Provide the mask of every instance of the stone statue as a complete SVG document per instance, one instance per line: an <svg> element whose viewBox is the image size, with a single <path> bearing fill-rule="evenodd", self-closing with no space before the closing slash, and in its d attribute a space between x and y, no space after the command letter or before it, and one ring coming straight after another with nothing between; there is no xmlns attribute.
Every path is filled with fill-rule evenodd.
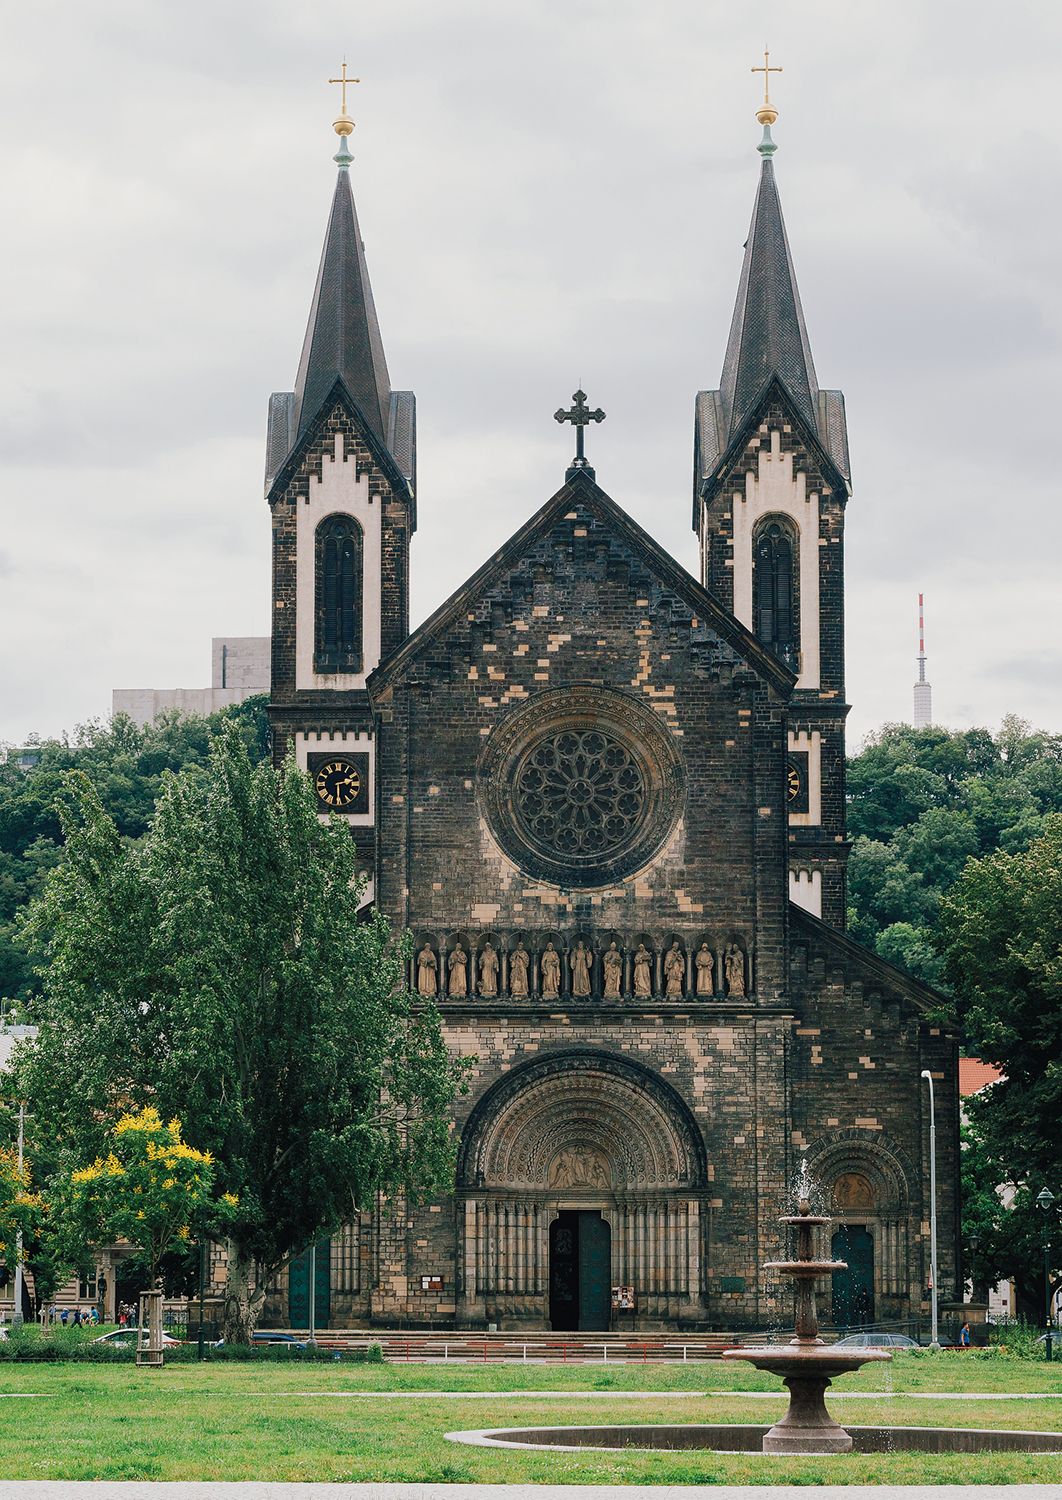
<svg viewBox="0 0 1062 1500"><path fill-rule="evenodd" d="M724 964L728 995L732 997L744 997L746 993L744 956L740 947L735 944L729 944L725 951Z"/></svg>
<svg viewBox="0 0 1062 1500"><path fill-rule="evenodd" d="M425 944L417 957L417 991L423 997L428 998L435 997L437 990L437 960L429 942Z"/></svg>
<svg viewBox="0 0 1062 1500"><path fill-rule="evenodd" d="M548 941L541 960L542 994L543 999L555 999L559 998L561 971L560 959L554 947L552 941Z"/></svg>
<svg viewBox="0 0 1062 1500"><path fill-rule="evenodd" d="M620 998L622 981L623 959L622 953L617 949L617 944L613 941L603 956L602 960L604 979L604 997L609 998Z"/></svg>
<svg viewBox="0 0 1062 1500"><path fill-rule="evenodd" d="M479 995L485 998L494 998L498 992L498 982L499 960L496 952L488 938L480 954L479 963Z"/></svg>
<svg viewBox="0 0 1062 1500"><path fill-rule="evenodd" d="M459 940L448 958L448 973L449 977L448 990L449 996L453 998L466 996L468 992L467 987L467 955Z"/></svg>
<svg viewBox="0 0 1062 1500"><path fill-rule="evenodd" d="M592 954L580 939L571 955L570 960L572 975L572 996L582 998L589 996L591 992L590 969L592 962Z"/></svg>
<svg viewBox="0 0 1062 1500"><path fill-rule="evenodd" d="M648 951L643 943L639 943L634 959L633 971L634 979L634 995L639 998L649 998L652 994L652 954Z"/></svg>
<svg viewBox="0 0 1062 1500"><path fill-rule="evenodd" d="M664 959L665 993L666 998L681 998L684 993L686 970L685 955L676 939Z"/></svg>
<svg viewBox="0 0 1062 1500"><path fill-rule="evenodd" d="M521 940L516 948L510 955L509 964L510 986L510 994L515 997L526 997L529 992L528 976L529 972L529 955Z"/></svg>
<svg viewBox="0 0 1062 1500"><path fill-rule="evenodd" d="M698 996L714 996L714 955L706 943L702 943L695 957L696 975L696 992Z"/></svg>

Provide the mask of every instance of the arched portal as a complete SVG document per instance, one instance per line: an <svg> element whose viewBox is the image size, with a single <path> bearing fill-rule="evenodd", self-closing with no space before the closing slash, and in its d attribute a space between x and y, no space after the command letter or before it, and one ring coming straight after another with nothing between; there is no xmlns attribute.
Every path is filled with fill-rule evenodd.
<svg viewBox="0 0 1062 1500"><path fill-rule="evenodd" d="M895 1146L884 1140L871 1141L853 1130L813 1143L808 1152L809 1170L824 1191L834 1223L835 1257L848 1262L850 1270L833 1277L830 1320L838 1328L908 1316L913 1298L908 1239L909 1213L909 1168Z"/></svg>
<svg viewBox="0 0 1062 1500"><path fill-rule="evenodd" d="M646 1326L683 1317L702 1317L702 1212L707 1176L702 1136L685 1103L662 1078L629 1060L587 1049L548 1055L511 1072L478 1101L463 1132L458 1165L458 1193L463 1215L462 1315L472 1321L482 1318L503 1326ZM634 1309L603 1316L601 1299L606 1282L609 1288L634 1289ZM575 1291L577 1307L561 1312L563 1286Z"/></svg>

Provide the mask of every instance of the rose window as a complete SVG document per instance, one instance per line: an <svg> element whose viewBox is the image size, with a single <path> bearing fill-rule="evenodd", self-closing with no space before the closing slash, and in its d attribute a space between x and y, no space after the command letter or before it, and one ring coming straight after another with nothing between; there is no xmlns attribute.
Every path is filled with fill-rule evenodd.
<svg viewBox="0 0 1062 1500"><path fill-rule="evenodd" d="M575 685L561 689L544 690L503 718L487 737L478 766L478 794L487 822L499 845L526 875L568 889L606 886L644 867L669 837L683 808L685 781L677 744L654 711L635 697L592 686Z"/></svg>
<svg viewBox="0 0 1062 1500"><path fill-rule="evenodd" d="M528 835L537 844L563 855L581 857L604 855L624 843L639 823L645 804L644 773L630 751L614 737L598 729L568 730L553 735L530 748L517 769L514 801L517 814Z"/></svg>

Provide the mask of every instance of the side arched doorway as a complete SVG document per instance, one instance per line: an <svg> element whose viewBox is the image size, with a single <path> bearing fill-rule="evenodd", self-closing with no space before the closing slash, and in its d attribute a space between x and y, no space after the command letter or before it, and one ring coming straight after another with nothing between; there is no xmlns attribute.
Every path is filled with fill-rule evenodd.
<svg viewBox="0 0 1062 1500"><path fill-rule="evenodd" d="M848 1262L849 1270L833 1277L829 1321L840 1330L873 1323L896 1324L910 1318L912 1310L911 1269L909 1262L909 1202L908 1170L896 1149L886 1142L870 1142L852 1134L816 1143L808 1155L812 1176L822 1184L834 1222L831 1243L834 1258Z"/></svg>
<svg viewBox="0 0 1062 1500"><path fill-rule="evenodd" d="M706 1196L706 1170L701 1135L684 1102L663 1079L627 1059L589 1050L549 1054L509 1073L478 1101L464 1130L458 1164L460 1230L458 1319L510 1327L596 1330L657 1326L704 1318L702 1205ZM612 1311L612 1290L633 1288L634 1307Z"/></svg>

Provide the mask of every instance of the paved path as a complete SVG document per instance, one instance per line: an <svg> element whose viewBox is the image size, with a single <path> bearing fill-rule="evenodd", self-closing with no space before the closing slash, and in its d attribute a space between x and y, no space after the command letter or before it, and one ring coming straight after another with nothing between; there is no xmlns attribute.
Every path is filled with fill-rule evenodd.
<svg viewBox="0 0 1062 1500"><path fill-rule="evenodd" d="M353 1484L310 1483L88 1482L26 1481L0 1484L0 1500L61 1500L82 1495L88 1500L633 1500L730 1500L808 1500L807 1486L696 1486L399 1484L379 1483ZM930 1486L931 1500L1060 1500L1062 1485L978 1485L974 1487L959 1485ZM815 1487L816 1500L913 1500L926 1494L924 1486L852 1485Z"/></svg>
<svg viewBox="0 0 1062 1500"><path fill-rule="evenodd" d="M567 1391L557 1390L516 1389L489 1391L401 1391L299 1390L262 1392L248 1389L245 1394L321 1399L497 1400L522 1399L573 1401L578 1400L723 1400L732 1398L773 1400L789 1400L788 1392L704 1390L670 1391L652 1391L612 1389ZM848 1392L830 1389L830 1400L930 1400L966 1402L1025 1400L1062 1400L1062 1392L1028 1393L909 1392L900 1390L873 1392ZM241 1394L238 1388L225 1394Z"/></svg>
<svg viewBox="0 0 1062 1500"><path fill-rule="evenodd" d="M230 1387L213 1395L289 1398L368 1400L497 1400L520 1399L573 1401L578 1400L693 1400L738 1398L770 1401L788 1399L786 1391L705 1390L657 1391L610 1389L591 1390L523 1389L484 1391L447 1391L297 1390L263 1391L257 1387ZM913 1392L903 1390L860 1392L830 1390L830 1400L914 1400L968 1402L1062 1400L1062 1391L1037 1393ZM0 1400L58 1399L62 1392L0 1392Z"/></svg>

